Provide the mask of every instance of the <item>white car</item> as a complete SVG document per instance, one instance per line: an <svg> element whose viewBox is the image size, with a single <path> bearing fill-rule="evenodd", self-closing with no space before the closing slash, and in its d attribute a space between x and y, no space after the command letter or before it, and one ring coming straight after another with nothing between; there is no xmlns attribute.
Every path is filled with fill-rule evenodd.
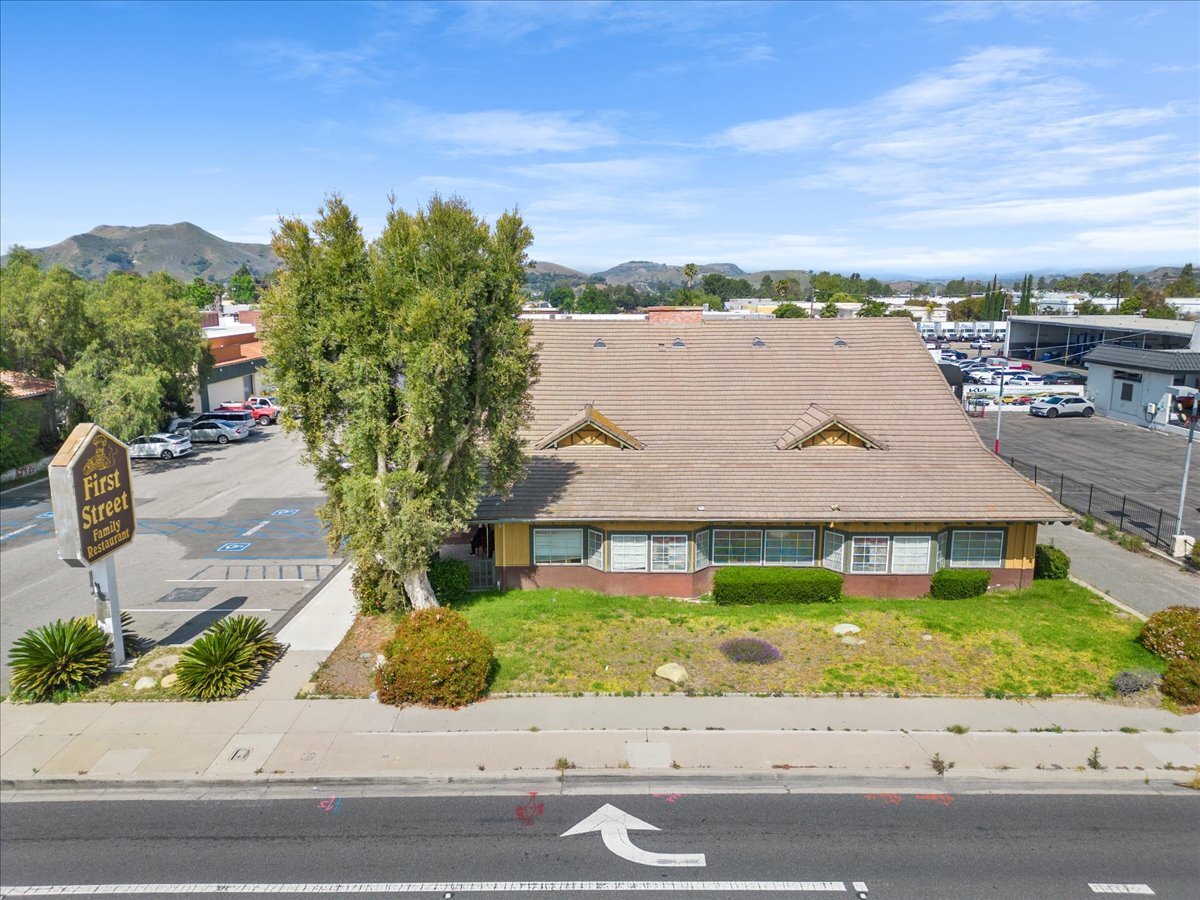
<svg viewBox="0 0 1200 900"><path fill-rule="evenodd" d="M1004 375L1004 383L1016 386L1021 385L1026 386L1041 385L1043 381L1043 377L1039 375L1030 374L1026 372L1009 372Z"/></svg>
<svg viewBox="0 0 1200 900"><path fill-rule="evenodd" d="M157 433L139 436L129 442L129 451L131 458L160 458L164 460L169 460L189 453L192 448L190 437L178 434Z"/></svg>
<svg viewBox="0 0 1200 900"><path fill-rule="evenodd" d="M1030 406L1030 414L1050 418L1069 415L1079 415L1085 417L1090 417L1094 414L1095 408L1093 403L1084 397L1056 395L1037 399Z"/></svg>
<svg viewBox="0 0 1200 900"><path fill-rule="evenodd" d="M209 420L195 423L182 429L178 433L188 435L194 442L215 442L219 444L226 444L230 441L244 439L249 433L249 428L245 423L216 420Z"/></svg>
<svg viewBox="0 0 1200 900"><path fill-rule="evenodd" d="M971 342L970 349L989 350L993 348L991 342L986 339L980 338Z"/></svg>

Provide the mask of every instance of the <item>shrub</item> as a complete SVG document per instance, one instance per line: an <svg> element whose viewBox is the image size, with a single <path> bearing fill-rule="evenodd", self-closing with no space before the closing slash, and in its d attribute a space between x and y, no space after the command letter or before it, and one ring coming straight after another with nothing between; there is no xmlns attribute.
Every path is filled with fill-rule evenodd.
<svg viewBox="0 0 1200 900"><path fill-rule="evenodd" d="M1035 578L1058 580L1066 579L1069 573L1070 561L1069 556L1063 551L1053 545L1043 544L1037 544L1035 551Z"/></svg>
<svg viewBox="0 0 1200 900"><path fill-rule="evenodd" d="M192 699L209 700L235 697L254 683L269 662L278 657L282 648L261 618L246 616L237 616L218 621L184 650L175 668L177 692Z"/></svg>
<svg viewBox="0 0 1200 900"><path fill-rule="evenodd" d="M1089 513L1084 518L1080 526L1085 531L1090 533L1095 531L1095 518Z"/></svg>
<svg viewBox="0 0 1200 900"><path fill-rule="evenodd" d="M369 615L376 615L382 612L404 608L406 604L401 578L372 559L364 561L356 561L354 572L351 579L352 590L358 602L360 612Z"/></svg>
<svg viewBox="0 0 1200 900"><path fill-rule="evenodd" d="M38 701L50 700L60 695L75 693L96 683L108 668L109 654L106 635L95 623L81 617L65 621L61 620L28 631L14 643L9 654L9 664L12 670L10 685L15 698Z"/></svg>
<svg viewBox="0 0 1200 900"><path fill-rule="evenodd" d="M1148 689L1156 682L1158 677L1157 673L1147 670L1127 670L1119 673L1112 679L1112 686L1116 693L1123 696L1139 693Z"/></svg>
<svg viewBox="0 0 1200 900"><path fill-rule="evenodd" d="M1200 539L1198 539L1193 541L1190 552L1188 557L1188 561L1192 567L1200 568Z"/></svg>
<svg viewBox="0 0 1200 900"><path fill-rule="evenodd" d="M431 563L428 570L428 577L435 597L443 604L455 604L467 599L471 588L471 573L466 563L456 559L439 559Z"/></svg>
<svg viewBox="0 0 1200 900"><path fill-rule="evenodd" d="M485 634L472 628L461 614L445 608L415 610L401 622L392 641L384 648L386 662L376 670L375 679L379 702L395 705L412 704L456 708L476 701L485 693L494 662L493 644Z"/></svg>
<svg viewBox="0 0 1200 900"><path fill-rule="evenodd" d="M136 634L132 629L133 619L130 613L122 611L120 615L124 651L127 658L139 655L149 648L152 642ZM82 618L94 626L98 625L94 614ZM111 649L113 640L112 636L106 634L106 645Z"/></svg>
<svg viewBox="0 0 1200 900"><path fill-rule="evenodd" d="M831 602L841 595L843 579L840 574L821 568L803 568L735 566L718 569L714 575L712 595L715 602L722 605L743 604L766 604Z"/></svg>
<svg viewBox="0 0 1200 900"><path fill-rule="evenodd" d="M1193 659L1174 659L1169 662L1162 679L1162 693L1185 706L1200 706L1200 661Z"/></svg>
<svg viewBox="0 0 1200 900"><path fill-rule="evenodd" d="M727 640L720 644L721 651L731 661L741 663L766 664L779 660L782 655L780 650L768 642L758 638L740 637Z"/></svg>
<svg viewBox="0 0 1200 900"><path fill-rule="evenodd" d="M952 600L981 596L986 593L990 580L990 572L985 569L953 569L945 568L939 570L932 576L930 594L933 598Z"/></svg>
<svg viewBox="0 0 1200 900"><path fill-rule="evenodd" d="M1200 659L1200 608L1184 606L1172 606L1151 615L1142 627L1139 640L1146 649L1163 659Z"/></svg>
<svg viewBox="0 0 1200 900"><path fill-rule="evenodd" d="M1141 552L1145 547L1145 542L1142 536L1130 534L1122 534L1118 541L1121 547L1134 552Z"/></svg>

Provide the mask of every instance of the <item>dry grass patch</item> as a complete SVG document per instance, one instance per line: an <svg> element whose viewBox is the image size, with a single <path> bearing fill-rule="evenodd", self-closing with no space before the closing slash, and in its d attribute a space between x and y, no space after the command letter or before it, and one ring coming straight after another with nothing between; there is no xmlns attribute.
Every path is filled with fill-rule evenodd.
<svg viewBox="0 0 1200 900"><path fill-rule="evenodd" d="M367 697L374 689L373 677L377 654L394 635L395 624L392 618L386 615L369 616L360 613L350 630L331 654L318 668L315 679L317 694L322 696L345 697Z"/></svg>

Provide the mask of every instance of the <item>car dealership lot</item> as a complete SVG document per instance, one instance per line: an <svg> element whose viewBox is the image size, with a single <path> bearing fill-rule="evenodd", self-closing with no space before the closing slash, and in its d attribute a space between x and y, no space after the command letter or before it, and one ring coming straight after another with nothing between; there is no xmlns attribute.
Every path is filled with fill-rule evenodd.
<svg viewBox="0 0 1200 900"><path fill-rule="evenodd" d="M1178 505L1186 442L1185 437L1124 424L1098 415L1089 418L1067 417L1048 419L1030 415L1027 408L1007 409L1002 415L1000 452L1004 458L1013 457L1022 462L1052 471L1164 509L1173 515ZM1185 516L1188 534L1200 534L1200 453L1196 453L1190 473ZM984 418L972 419L986 445L992 447L996 429L996 412L989 410Z"/></svg>
<svg viewBox="0 0 1200 900"><path fill-rule="evenodd" d="M197 445L188 456L170 461L136 460L133 465L133 486L138 528L133 544L115 556L122 609L133 613L137 633L164 643L185 643L222 615L248 611L273 625L341 562L330 555L315 511L324 498L310 470L300 462L302 443L276 427L263 427L237 443ZM0 494L0 652L4 664L0 679L6 692L8 647L27 629L53 620L94 612L87 573L58 560L47 483L43 481Z"/></svg>

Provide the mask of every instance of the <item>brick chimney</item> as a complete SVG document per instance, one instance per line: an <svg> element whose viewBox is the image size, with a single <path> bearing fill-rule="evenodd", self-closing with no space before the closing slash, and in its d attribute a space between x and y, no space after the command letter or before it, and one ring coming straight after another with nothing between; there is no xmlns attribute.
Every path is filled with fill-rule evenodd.
<svg viewBox="0 0 1200 900"><path fill-rule="evenodd" d="M703 321L702 316L703 311L702 307L688 306L656 306L647 308L649 323L668 323L672 324L689 323L699 324Z"/></svg>

